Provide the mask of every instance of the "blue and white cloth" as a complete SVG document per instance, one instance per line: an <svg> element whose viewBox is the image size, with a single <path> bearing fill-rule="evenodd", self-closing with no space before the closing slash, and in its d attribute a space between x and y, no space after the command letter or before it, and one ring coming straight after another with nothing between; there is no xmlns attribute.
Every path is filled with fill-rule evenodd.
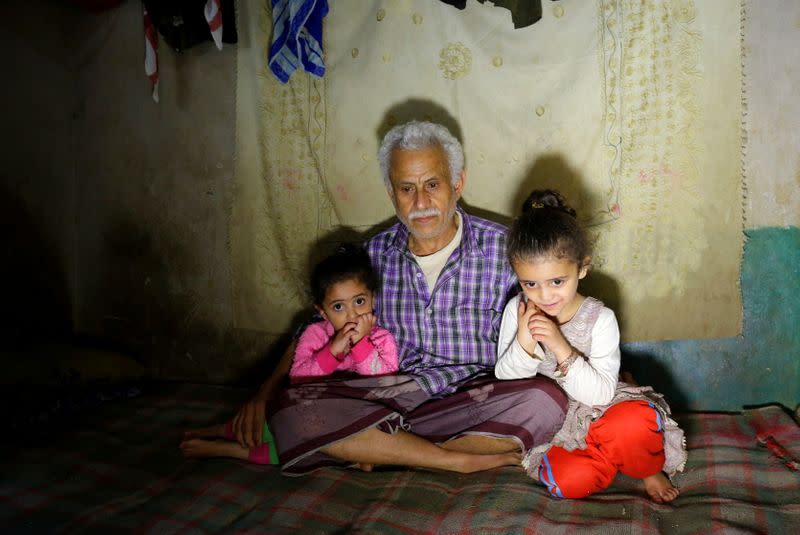
<svg viewBox="0 0 800 535"><path fill-rule="evenodd" d="M301 63L306 72L321 78L325 72L322 44L322 23L329 10L327 0L272 0L273 36L269 52L269 68L282 83L286 83Z"/></svg>

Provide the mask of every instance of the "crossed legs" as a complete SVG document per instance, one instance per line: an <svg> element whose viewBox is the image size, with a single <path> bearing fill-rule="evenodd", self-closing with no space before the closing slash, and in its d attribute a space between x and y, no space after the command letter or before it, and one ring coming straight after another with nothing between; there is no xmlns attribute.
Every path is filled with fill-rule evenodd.
<svg viewBox="0 0 800 535"><path fill-rule="evenodd" d="M512 450L499 453L488 453L457 451L438 446L427 440L405 431L399 431L393 434L388 434L373 427L342 441L323 449L326 454L347 461L357 463L368 470L374 465L396 465L468 473L510 465L520 465L521 453Z"/></svg>
<svg viewBox="0 0 800 535"><path fill-rule="evenodd" d="M569 451L557 446L552 447L544 457L539 470L539 479L546 485L553 496L565 498L582 498L607 488L612 482L618 472L643 480L646 492L653 501L660 503L674 500L679 493L662 471L664 462L663 429L659 413L645 401L628 401L616 405L608 409L603 416L591 425L586 438L587 449Z"/></svg>

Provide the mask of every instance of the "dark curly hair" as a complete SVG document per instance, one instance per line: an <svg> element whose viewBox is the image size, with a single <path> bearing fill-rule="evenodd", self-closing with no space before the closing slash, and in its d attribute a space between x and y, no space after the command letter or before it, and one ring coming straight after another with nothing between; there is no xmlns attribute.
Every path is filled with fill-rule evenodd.
<svg viewBox="0 0 800 535"><path fill-rule="evenodd" d="M576 219L576 211L567 205L562 195L557 190L533 190L523 204L521 215L514 220L511 228L507 245L507 257L512 265L518 262L527 262L543 258L566 259L582 266L585 259L591 255L592 247L587 235Z"/></svg>
<svg viewBox="0 0 800 535"><path fill-rule="evenodd" d="M378 278L373 268L369 255L363 247L352 244L341 244L335 252L318 263L312 271L310 289L314 305L321 306L329 289L335 284L352 279L357 280L364 284L373 294L378 286Z"/></svg>

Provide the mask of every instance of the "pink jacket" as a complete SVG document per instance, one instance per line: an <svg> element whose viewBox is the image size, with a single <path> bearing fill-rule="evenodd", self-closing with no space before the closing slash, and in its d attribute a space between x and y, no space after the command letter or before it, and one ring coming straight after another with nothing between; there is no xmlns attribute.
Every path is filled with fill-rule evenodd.
<svg viewBox="0 0 800 535"><path fill-rule="evenodd" d="M398 352L393 335L383 328L376 325L369 334L363 338L340 361L330 352L330 343L334 334L333 325L328 321L322 321L308 326L300 337L295 352L290 374L292 382L300 378L324 376L337 371L350 371L363 375L377 375L395 373L398 369Z"/></svg>

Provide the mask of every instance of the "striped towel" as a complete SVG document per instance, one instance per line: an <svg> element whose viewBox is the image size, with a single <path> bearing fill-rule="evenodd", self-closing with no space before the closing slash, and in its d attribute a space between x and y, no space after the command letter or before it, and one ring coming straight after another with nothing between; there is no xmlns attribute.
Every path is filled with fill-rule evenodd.
<svg viewBox="0 0 800 535"><path fill-rule="evenodd" d="M288 82L290 76L301 63L306 71L320 78L325 74L322 45L322 23L329 10L327 0L272 0L273 26L273 37L269 52L269 66L276 77L283 83Z"/></svg>
<svg viewBox="0 0 800 535"><path fill-rule="evenodd" d="M204 9L204 14L205 18L208 23L210 32L215 44L219 50L222 50L222 34L223 30L222 15L220 0L207 0Z"/></svg>
<svg viewBox="0 0 800 535"><path fill-rule="evenodd" d="M143 3L143 15L145 46L145 62L144 60L145 71L152 84L152 97L155 102L159 102L158 89L158 58L157 54L158 42L158 36L147 9Z"/></svg>

